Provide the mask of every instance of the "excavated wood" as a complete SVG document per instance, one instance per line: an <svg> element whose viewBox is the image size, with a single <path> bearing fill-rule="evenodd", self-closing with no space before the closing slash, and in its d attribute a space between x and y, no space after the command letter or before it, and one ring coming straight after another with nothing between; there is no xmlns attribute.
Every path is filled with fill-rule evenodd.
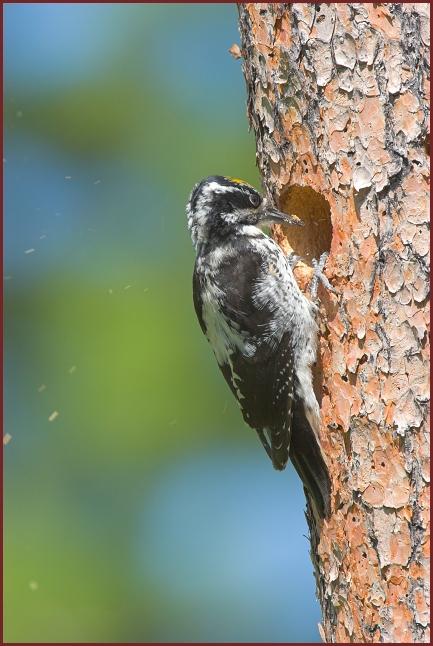
<svg viewBox="0 0 433 646"><path fill-rule="evenodd" d="M339 294L323 295L319 369L316 376L322 419L321 438L333 484L332 515L320 525L308 514L317 589L323 612L322 638L330 642L429 642L429 441L428 436L429 370L428 337L429 309L429 164L427 135L429 100L429 5L420 3L386 4L349 3L321 4L306 3L290 4L239 4L242 59L248 94L248 116L257 141L257 159L265 189L281 207L302 217L307 223L302 232L276 228L273 234L284 250L302 253L304 262L296 272L302 286L311 274L311 259L326 250L330 251L326 272Z"/></svg>

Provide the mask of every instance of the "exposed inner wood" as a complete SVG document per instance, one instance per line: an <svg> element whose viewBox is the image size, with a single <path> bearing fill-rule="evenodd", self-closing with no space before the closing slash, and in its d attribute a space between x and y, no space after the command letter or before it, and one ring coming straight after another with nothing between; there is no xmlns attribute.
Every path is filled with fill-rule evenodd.
<svg viewBox="0 0 433 646"><path fill-rule="evenodd" d="M305 227L279 227L284 239L285 250L289 253L293 252L301 257L302 262L310 266L313 258L318 259L323 252L329 252L331 247L332 229L330 207L324 195L307 186L300 186L294 184L283 190L279 201L281 209L287 213L297 215L304 223Z"/></svg>

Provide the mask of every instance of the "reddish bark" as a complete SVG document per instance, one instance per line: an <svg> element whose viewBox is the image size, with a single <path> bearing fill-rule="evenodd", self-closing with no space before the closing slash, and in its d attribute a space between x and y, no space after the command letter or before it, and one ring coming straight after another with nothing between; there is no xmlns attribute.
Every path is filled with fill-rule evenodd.
<svg viewBox="0 0 433 646"><path fill-rule="evenodd" d="M322 637L328 642L429 642L429 507L428 380L429 263L429 165L427 139L428 115L429 5L420 3L388 4L268 4L240 4L241 49L248 92L248 115L257 140L257 159L265 188L282 208L303 218L307 226L295 232L277 227L273 233L283 249L304 256L296 274L302 286L311 274L311 259L330 250L326 273L339 292L338 296L321 293L323 301L317 390L322 416L321 439L333 484L331 518L320 524L309 514L313 561L323 616Z"/></svg>

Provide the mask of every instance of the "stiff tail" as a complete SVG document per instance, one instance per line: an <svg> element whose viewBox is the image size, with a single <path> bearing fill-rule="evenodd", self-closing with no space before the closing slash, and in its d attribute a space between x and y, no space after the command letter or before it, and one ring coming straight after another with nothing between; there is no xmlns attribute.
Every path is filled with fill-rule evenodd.
<svg viewBox="0 0 433 646"><path fill-rule="evenodd" d="M319 516L323 518L329 516L331 487L327 468L314 432L309 423L305 414L303 405L301 401L295 400L292 410L292 429L290 447L290 458L304 485L309 494Z"/></svg>

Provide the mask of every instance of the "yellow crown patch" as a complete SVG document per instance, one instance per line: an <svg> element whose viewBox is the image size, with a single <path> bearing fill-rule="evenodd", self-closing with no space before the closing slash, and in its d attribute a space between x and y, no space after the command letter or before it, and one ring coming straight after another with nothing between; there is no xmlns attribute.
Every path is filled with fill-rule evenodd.
<svg viewBox="0 0 433 646"><path fill-rule="evenodd" d="M226 179L231 182L242 185L246 185L249 186L249 183L239 178L229 177L231 176L225 176L225 180Z"/></svg>

